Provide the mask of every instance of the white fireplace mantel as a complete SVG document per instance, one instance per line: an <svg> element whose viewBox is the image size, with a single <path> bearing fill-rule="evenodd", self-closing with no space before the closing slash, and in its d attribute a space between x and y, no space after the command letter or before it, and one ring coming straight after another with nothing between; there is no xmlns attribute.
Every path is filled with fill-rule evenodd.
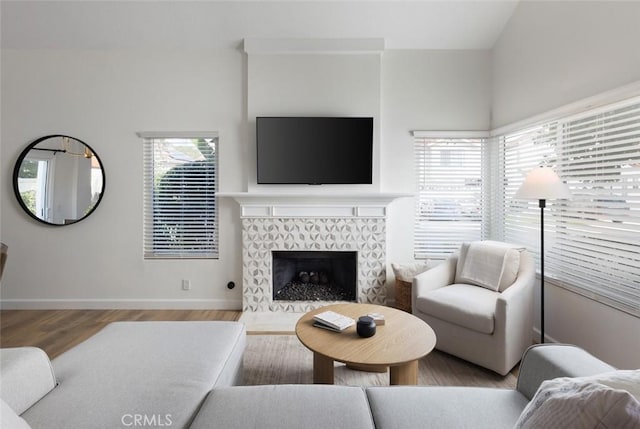
<svg viewBox="0 0 640 429"><path fill-rule="evenodd" d="M240 204L241 210L241 217L245 218L250 217L386 217L386 207L397 198L413 197L413 193L374 193L370 192L352 193L273 193L251 192L219 192L216 196L232 198Z"/></svg>
<svg viewBox="0 0 640 429"><path fill-rule="evenodd" d="M389 204L396 199L414 196L408 193L354 192L322 192L310 189L308 193L294 192L217 192L218 197L231 198L239 203L242 223L243 312L305 312L331 302L319 301L289 301L273 299L272 251L358 251L358 286L357 301L384 305L386 301L386 211Z"/></svg>

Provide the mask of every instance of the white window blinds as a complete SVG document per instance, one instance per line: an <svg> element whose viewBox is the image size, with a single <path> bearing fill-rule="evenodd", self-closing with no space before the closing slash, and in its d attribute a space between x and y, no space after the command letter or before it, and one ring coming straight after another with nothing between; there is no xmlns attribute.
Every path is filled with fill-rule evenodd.
<svg viewBox="0 0 640 429"><path fill-rule="evenodd" d="M571 200L548 201L545 211L545 274L548 281L634 315L640 315L640 97L576 116L552 122L520 132L501 137L501 166L504 179L504 240L524 244L531 249L539 249L539 210L537 202L518 201L512 197L528 171L539 165L547 165L553 168L568 185L573 195Z"/></svg>
<svg viewBox="0 0 640 429"><path fill-rule="evenodd" d="M556 166L557 160L554 149L557 145L557 123L551 123L519 131L499 138L500 144L500 159L497 172L501 179L495 182L498 187L496 193L502 194L501 202L504 206L502 216L497 220L501 223L493 227L498 239L505 242L521 244L533 251L538 267L540 262L538 258L540 237L540 211L537 200L533 202L514 198L515 194L529 171L543 164L550 166L560 174ZM553 231L553 224L554 218L548 213L555 205L562 202L550 200L547 204L545 220L545 233L549 236ZM545 251L549 251L548 243Z"/></svg>
<svg viewBox="0 0 640 429"><path fill-rule="evenodd" d="M416 197L414 236L414 258L419 259L428 258L441 259L458 249L463 241L478 240L482 238L483 152L484 138L431 138L415 137L414 144L418 193Z"/></svg>
<svg viewBox="0 0 640 429"><path fill-rule="evenodd" d="M143 241L145 258L218 258L218 248L217 201L215 194L217 190L217 134L206 138L144 137L144 234Z"/></svg>

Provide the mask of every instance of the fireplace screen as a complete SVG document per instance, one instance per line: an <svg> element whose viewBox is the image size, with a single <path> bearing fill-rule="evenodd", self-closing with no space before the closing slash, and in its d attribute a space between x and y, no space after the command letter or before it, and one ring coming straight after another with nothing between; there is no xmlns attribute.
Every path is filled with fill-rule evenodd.
<svg viewBox="0 0 640 429"><path fill-rule="evenodd" d="M291 301L355 301L357 286L357 252L351 251L273 251L273 299Z"/></svg>

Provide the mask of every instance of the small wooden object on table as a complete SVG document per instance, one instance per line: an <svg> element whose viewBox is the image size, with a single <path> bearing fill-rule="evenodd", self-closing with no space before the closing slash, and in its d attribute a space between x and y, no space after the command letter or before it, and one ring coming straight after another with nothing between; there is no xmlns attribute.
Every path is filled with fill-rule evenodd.
<svg viewBox="0 0 640 429"><path fill-rule="evenodd" d="M436 341L435 334L429 325L420 319L403 311L379 305L349 303L329 305L309 312L300 318L296 325L296 334L302 344L314 353L314 384L334 384L334 360L362 370L381 372L389 368L391 385L417 385L418 360L428 354L434 348ZM384 314L385 324L377 327L375 336L363 339L357 335L355 326L350 327L341 332L334 332L313 326L313 315L329 310L356 319L371 312Z"/></svg>

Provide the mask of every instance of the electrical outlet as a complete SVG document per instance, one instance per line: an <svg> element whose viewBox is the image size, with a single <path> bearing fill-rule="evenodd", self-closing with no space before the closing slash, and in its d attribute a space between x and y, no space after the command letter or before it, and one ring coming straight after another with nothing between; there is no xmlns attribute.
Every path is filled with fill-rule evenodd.
<svg viewBox="0 0 640 429"><path fill-rule="evenodd" d="M191 288L191 284L190 280L183 279L182 282L182 289L186 291L190 290Z"/></svg>

